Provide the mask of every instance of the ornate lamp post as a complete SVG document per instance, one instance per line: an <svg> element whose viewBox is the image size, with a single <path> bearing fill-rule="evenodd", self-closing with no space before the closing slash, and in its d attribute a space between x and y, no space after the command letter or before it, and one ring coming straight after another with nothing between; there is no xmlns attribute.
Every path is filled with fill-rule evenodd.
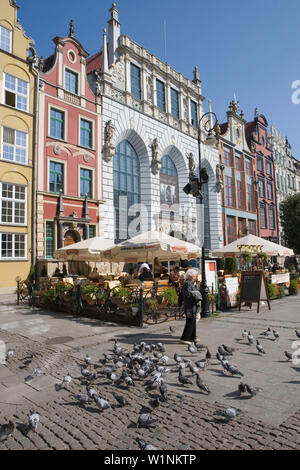
<svg viewBox="0 0 300 470"><path fill-rule="evenodd" d="M199 235L202 231L202 252L201 269L202 279L200 287L200 291L202 295L202 306L201 317L210 317L208 293L209 291L207 284L205 265L205 248L204 244L205 236L204 205L202 189L202 185L208 183L209 178L206 169L202 168L201 153L201 143L204 143L209 146L213 146L218 142L215 133L214 128L218 123L215 113L210 111L201 117L198 124L198 146L199 168L199 173L198 178L195 172L191 171L189 177L189 184L183 189L186 194L190 194L199 199L202 207L202 223L203 231L199 230ZM206 140L202 142L202 131L206 132L207 136ZM198 217L199 228L200 226L200 217Z"/></svg>

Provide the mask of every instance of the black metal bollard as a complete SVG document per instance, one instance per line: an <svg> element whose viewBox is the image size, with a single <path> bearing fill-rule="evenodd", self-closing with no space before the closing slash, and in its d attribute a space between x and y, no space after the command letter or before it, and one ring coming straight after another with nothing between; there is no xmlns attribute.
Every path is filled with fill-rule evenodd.
<svg viewBox="0 0 300 470"><path fill-rule="evenodd" d="M143 326L144 320L144 304L143 293L143 289L141 286L139 293L139 312L140 320L139 325L142 329Z"/></svg>

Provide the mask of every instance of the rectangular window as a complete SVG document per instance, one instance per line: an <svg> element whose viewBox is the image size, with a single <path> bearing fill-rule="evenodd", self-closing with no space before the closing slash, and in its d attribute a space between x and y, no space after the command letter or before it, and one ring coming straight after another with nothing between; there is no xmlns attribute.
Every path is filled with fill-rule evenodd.
<svg viewBox="0 0 300 470"><path fill-rule="evenodd" d="M78 94L78 74L67 69L65 71L65 89L71 93L76 94Z"/></svg>
<svg viewBox="0 0 300 470"><path fill-rule="evenodd" d="M247 183L247 207L249 212L252 212L254 210L253 207L253 191L252 184Z"/></svg>
<svg viewBox="0 0 300 470"><path fill-rule="evenodd" d="M5 104L26 112L28 111L29 83L16 77L6 73L4 73L4 102Z"/></svg>
<svg viewBox="0 0 300 470"><path fill-rule="evenodd" d="M16 185L8 183L3 183L0 185L1 191L1 223L13 224L26 225L26 213L27 195L27 191L25 186Z"/></svg>
<svg viewBox="0 0 300 470"><path fill-rule="evenodd" d="M64 121L65 117L64 112L51 108L50 113L50 136L54 138L58 138L59 139L64 140Z"/></svg>
<svg viewBox="0 0 300 470"><path fill-rule="evenodd" d="M272 166L271 162L267 161L266 164L266 173L270 176L272 176Z"/></svg>
<svg viewBox="0 0 300 470"><path fill-rule="evenodd" d="M251 174L251 162L250 160L246 158L245 161L245 166L246 174L250 176Z"/></svg>
<svg viewBox="0 0 300 470"><path fill-rule="evenodd" d="M136 98L141 99L141 71L139 67L131 63L131 92Z"/></svg>
<svg viewBox="0 0 300 470"><path fill-rule="evenodd" d="M238 180L237 181L237 196L238 208L240 209L244 208L242 206L242 182Z"/></svg>
<svg viewBox="0 0 300 470"><path fill-rule="evenodd" d="M54 222L50 221L46 221L46 238L45 242L46 252L46 258L53 258L54 250Z"/></svg>
<svg viewBox="0 0 300 470"><path fill-rule="evenodd" d="M64 183L63 185L64 179L64 166L62 163L54 162L50 161L50 172L49 187L49 191L55 193L59 193L61 189L63 193L64 190Z"/></svg>
<svg viewBox="0 0 300 470"><path fill-rule="evenodd" d="M257 169L262 172L264 172L263 157L261 155L257 155Z"/></svg>
<svg viewBox="0 0 300 470"><path fill-rule="evenodd" d="M239 217L238 222L238 235L239 237L243 236L244 232L244 220L246 219L240 219Z"/></svg>
<svg viewBox="0 0 300 470"><path fill-rule="evenodd" d="M269 207L269 228L273 230L275 229L275 224L274 209L273 207Z"/></svg>
<svg viewBox="0 0 300 470"><path fill-rule="evenodd" d="M85 169L81 168L80 171L80 196L84 198L87 194L89 198L92 198L92 171L90 170Z"/></svg>
<svg viewBox="0 0 300 470"><path fill-rule="evenodd" d="M84 119L80 119L80 145L85 147L92 148L92 141L93 143L92 134L92 122L88 121Z"/></svg>
<svg viewBox="0 0 300 470"><path fill-rule="evenodd" d="M2 127L2 159L5 160L10 161L27 164L27 134L23 132L6 127Z"/></svg>
<svg viewBox="0 0 300 470"><path fill-rule="evenodd" d="M171 113L175 118L179 119L179 95L178 91L172 88L171 89Z"/></svg>
<svg viewBox="0 0 300 470"><path fill-rule="evenodd" d="M263 179L258 179L259 192L259 196L262 198L266 197L265 196L265 183Z"/></svg>
<svg viewBox="0 0 300 470"><path fill-rule="evenodd" d="M11 52L11 45L12 31L2 26L0 26L0 49L4 50L4 51L12 53Z"/></svg>
<svg viewBox="0 0 300 470"><path fill-rule="evenodd" d="M273 200L273 187L272 182L268 182L267 185L267 190L268 198L269 200Z"/></svg>
<svg viewBox="0 0 300 470"><path fill-rule="evenodd" d="M242 171L243 169L242 160L240 155L235 154L235 166L237 170Z"/></svg>
<svg viewBox="0 0 300 470"><path fill-rule="evenodd" d="M235 218L230 216L227 216L227 244L232 243L234 240L235 242Z"/></svg>
<svg viewBox="0 0 300 470"><path fill-rule="evenodd" d="M225 184L226 202L226 206L233 207L233 203L232 184L232 177L226 176L225 179Z"/></svg>
<svg viewBox="0 0 300 470"><path fill-rule="evenodd" d="M89 238L94 238L96 235L96 226L94 225L89 225Z"/></svg>
<svg viewBox="0 0 300 470"><path fill-rule="evenodd" d="M197 103L191 100L190 104L191 108L191 117L192 125L194 128L198 128L198 114Z"/></svg>
<svg viewBox="0 0 300 470"><path fill-rule="evenodd" d="M159 80L157 78L156 82L157 92L157 105L161 110L165 112L166 110L165 91L165 84Z"/></svg>
<svg viewBox="0 0 300 470"><path fill-rule="evenodd" d="M26 234L4 233L0 233L0 259L26 259L26 246L27 236Z"/></svg>
<svg viewBox="0 0 300 470"><path fill-rule="evenodd" d="M224 161L224 165L231 166L231 152L230 148L224 147L223 149Z"/></svg>
<svg viewBox="0 0 300 470"><path fill-rule="evenodd" d="M262 229L263 229L267 228L266 221L267 223L266 218L266 207L264 205L260 205L260 225Z"/></svg>
<svg viewBox="0 0 300 470"><path fill-rule="evenodd" d="M248 224L249 234L257 235L256 234L256 228L255 221L251 220L248 220Z"/></svg>

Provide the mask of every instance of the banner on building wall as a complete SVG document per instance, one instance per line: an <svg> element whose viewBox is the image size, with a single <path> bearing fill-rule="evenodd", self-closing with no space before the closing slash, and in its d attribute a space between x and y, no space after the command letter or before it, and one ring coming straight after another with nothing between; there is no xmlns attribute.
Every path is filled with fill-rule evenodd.
<svg viewBox="0 0 300 470"><path fill-rule="evenodd" d="M177 189L176 185L173 185L169 183L161 183L160 186L160 200L161 204L165 204L170 205L176 204L178 202L177 195Z"/></svg>

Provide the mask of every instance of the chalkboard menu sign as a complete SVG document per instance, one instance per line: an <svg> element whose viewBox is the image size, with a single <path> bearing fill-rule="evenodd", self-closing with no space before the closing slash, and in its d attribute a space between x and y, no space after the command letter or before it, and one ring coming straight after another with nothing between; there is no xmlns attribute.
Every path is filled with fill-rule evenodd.
<svg viewBox="0 0 300 470"><path fill-rule="evenodd" d="M264 275L264 271L242 271L240 294L239 311L241 307L242 302L253 303L257 303L257 312L259 312L260 301L265 300L268 304L269 310L271 309L269 299L268 292Z"/></svg>

